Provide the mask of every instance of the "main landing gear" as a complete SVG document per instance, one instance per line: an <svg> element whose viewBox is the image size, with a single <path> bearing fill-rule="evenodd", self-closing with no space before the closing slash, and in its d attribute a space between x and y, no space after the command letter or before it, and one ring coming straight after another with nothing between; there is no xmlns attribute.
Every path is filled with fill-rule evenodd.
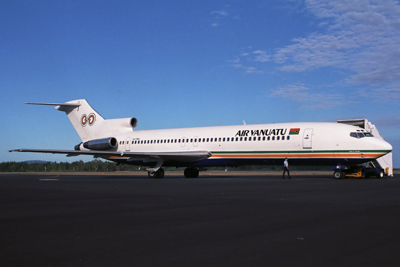
<svg viewBox="0 0 400 267"><path fill-rule="evenodd" d="M199 170L196 168L193 167L189 167L184 170L184 174L185 178L197 178L199 174Z"/></svg>
<svg viewBox="0 0 400 267"><path fill-rule="evenodd" d="M164 172L163 168L159 168L158 170L154 172L150 171L148 171L148 177L153 178L163 178L164 176Z"/></svg>
<svg viewBox="0 0 400 267"><path fill-rule="evenodd" d="M184 174L185 178L197 178L199 175L199 171L197 168L191 167L189 167L184 170ZM148 177L151 178L163 178L164 176L164 172L163 168L160 168L156 171L148 171Z"/></svg>

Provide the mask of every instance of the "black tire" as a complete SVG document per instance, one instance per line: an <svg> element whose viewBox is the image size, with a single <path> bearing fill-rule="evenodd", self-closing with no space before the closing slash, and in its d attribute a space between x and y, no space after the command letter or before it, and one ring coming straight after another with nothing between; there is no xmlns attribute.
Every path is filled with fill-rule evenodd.
<svg viewBox="0 0 400 267"><path fill-rule="evenodd" d="M155 172L151 172L149 171L148 173L148 177L151 178L155 178L155 179L159 178L163 178L164 176L164 170L161 168Z"/></svg>
<svg viewBox="0 0 400 267"><path fill-rule="evenodd" d="M159 177L157 178L163 178L164 176L164 172L163 168L160 168L157 172L159 173Z"/></svg>
<svg viewBox="0 0 400 267"><path fill-rule="evenodd" d="M342 171L340 170L335 170L333 175L335 179L342 179L344 175Z"/></svg>
<svg viewBox="0 0 400 267"><path fill-rule="evenodd" d="M184 170L184 174L185 178L197 178L199 174L199 170L196 168L189 167Z"/></svg>
<svg viewBox="0 0 400 267"><path fill-rule="evenodd" d="M158 178L158 176L157 172L153 172L149 171L148 173L148 177L151 178Z"/></svg>

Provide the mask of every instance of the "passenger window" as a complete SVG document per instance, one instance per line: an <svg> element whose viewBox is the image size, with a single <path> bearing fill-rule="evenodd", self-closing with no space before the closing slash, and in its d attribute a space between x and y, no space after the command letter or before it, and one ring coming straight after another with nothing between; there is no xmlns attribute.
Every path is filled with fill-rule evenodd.
<svg viewBox="0 0 400 267"><path fill-rule="evenodd" d="M290 140L290 136L287 136L287 140Z"/></svg>
<svg viewBox="0 0 400 267"><path fill-rule="evenodd" d="M272 139L273 142L275 140L275 136L273 136Z"/></svg>
<svg viewBox="0 0 400 267"><path fill-rule="evenodd" d="M266 139L265 135L262 139L264 142Z"/></svg>
<svg viewBox="0 0 400 267"><path fill-rule="evenodd" d="M269 141L271 138L269 135L267 139Z"/></svg>
<svg viewBox="0 0 400 267"><path fill-rule="evenodd" d="M190 142L193 143L193 139L190 139Z"/></svg>
<svg viewBox="0 0 400 267"><path fill-rule="evenodd" d="M280 136L277 136L277 140L280 140Z"/></svg>

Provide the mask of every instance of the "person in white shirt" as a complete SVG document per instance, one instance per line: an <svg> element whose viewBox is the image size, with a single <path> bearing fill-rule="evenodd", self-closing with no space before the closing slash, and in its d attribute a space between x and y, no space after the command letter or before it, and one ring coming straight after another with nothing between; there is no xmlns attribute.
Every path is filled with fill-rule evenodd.
<svg viewBox="0 0 400 267"><path fill-rule="evenodd" d="M284 164L284 168L283 177L281 178L285 179L285 174L287 171L288 175L288 178L291 179L290 173L289 170L288 162L288 158L285 158Z"/></svg>

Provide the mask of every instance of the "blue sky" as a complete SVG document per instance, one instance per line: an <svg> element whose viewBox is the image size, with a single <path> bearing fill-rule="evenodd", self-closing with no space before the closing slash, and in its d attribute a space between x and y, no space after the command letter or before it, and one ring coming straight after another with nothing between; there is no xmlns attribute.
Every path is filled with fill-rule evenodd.
<svg viewBox="0 0 400 267"><path fill-rule="evenodd" d="M61 155L53 155L22 153L7 153L10 148L50 148L71 149L81 141L64 113L56 111L51 107L23 105L23 102L61 102L84 98L105 118L137 117L139 123L137 129L151 129L242 124L244 119L247 124L281 122L316 121L335 121L339 119L367 118L377 126L384 138L393 145L394 165L400 167L399 151L400 147L400 45L400 3L396 1L332 1L309 0L243 1L140 1L15 1L0 2L0 86L2 95L0 99L2 128L0 135L0 161L18 161L34 159L64 161L91 160L91 157L67 158Z"/></svg>

